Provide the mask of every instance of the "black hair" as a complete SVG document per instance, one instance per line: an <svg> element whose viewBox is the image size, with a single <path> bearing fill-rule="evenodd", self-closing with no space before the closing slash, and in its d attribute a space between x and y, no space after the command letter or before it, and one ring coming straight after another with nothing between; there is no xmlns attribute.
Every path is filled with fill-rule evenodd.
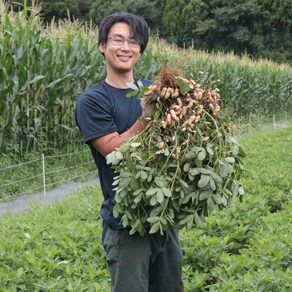
<svg viewBox="0 0 292 292"><path fill-rule="evenodd" d="M116 12L103 18L99 26L98 45L102 44L106 44L109 31L115 23L125 23L129 25L134 38L140 42L140 51L142 55L147 45L149 37L149 28L147 22L140 16L127 12Z"/></svg>

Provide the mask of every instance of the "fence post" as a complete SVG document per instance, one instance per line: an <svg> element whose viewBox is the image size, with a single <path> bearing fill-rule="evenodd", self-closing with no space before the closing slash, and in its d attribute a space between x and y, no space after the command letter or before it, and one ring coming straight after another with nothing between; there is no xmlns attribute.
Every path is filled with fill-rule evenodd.
<svg viewBox="0 0 292 292"><path fill-rule="evenodd" d="M42 168L43 172L42 170L43 176L43 188L44 196L46 196L46 186L45 171L45 158L43 153L42 155Z"/></svg>

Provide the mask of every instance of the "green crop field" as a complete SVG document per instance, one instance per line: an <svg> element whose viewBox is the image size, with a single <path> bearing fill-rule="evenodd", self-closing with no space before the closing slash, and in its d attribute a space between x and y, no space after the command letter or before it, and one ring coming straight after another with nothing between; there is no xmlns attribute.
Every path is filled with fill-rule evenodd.
<svg viewBox="0 0 292 292"><path fill-rule="evenodd" d="M281 128L257 131L241 136L240 141L246 152L245 164L246 172L243 181L246 193L243 202L235 201L233 205L221 211L216 210L207 218L204 226L180 232L182 249L184 257L183 274L186 291L291 291L292 265L292 234L291 229L292 199L292 130L291 126ZM15 215L0 216L0 291L109 291L110 287L104 252L101 243L101 221L99 209L102 196L99 187L88 187L73 194L68 198L44 208L37 204L33 204L29 212Z"/></svg>

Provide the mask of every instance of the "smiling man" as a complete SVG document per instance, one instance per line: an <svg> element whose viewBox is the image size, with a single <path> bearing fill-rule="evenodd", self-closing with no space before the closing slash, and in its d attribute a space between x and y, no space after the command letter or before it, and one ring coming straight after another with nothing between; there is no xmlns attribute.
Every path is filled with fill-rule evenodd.
<svg viewBox="0 0 292 292"><path fill-rule="evenodd" d="M104 198L101 208L101 213L103 220L103 227L102 242L106 252L106 259L109 267L111 278L111 290L115 292L178 292L183 291L181 276L182 255L178 235L175 229L168 229L163 236L158 233L141 236L139 234L129 235L129 228L124 228L121 222L121 218L115 218L112 213L115 192L112 185L115 174L113 169L106 162L106 155L122 145L126 139L143 131L151 117L153 105L142 102L135 97L126 98L126 94L131 91L126 83L137 83L138 79L134 77L134 67L146 48L149 36L149 28L144 19L134 14L123 12L117 12L104 18L99 27L99 49L105 59L107 72L105 80L93 86L78 97L76 107L76 121L85 141L89 146L94 160L98 169L100 182ZM152 83L148 80L141 80L146 87Z"/></svg>

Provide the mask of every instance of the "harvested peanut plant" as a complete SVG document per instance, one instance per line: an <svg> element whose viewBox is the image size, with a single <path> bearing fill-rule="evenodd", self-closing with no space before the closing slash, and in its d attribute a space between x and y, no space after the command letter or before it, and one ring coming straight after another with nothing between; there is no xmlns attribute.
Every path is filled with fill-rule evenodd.
<svg viewBox="0 0 292 292"><path fill-rule="evenodd" d="M131 228L130 234L137 232L141 234L158 232L162 234L169 227L180 229L185 227L189 229L196 225L202 224L205 217L217 206L221 208L226 207L236 195L242 197L244 192L240 179L243 171L242 158L245 154L237 141L235 135L235 127L231 122L229 118L221 113L219 103L220 96L217 88L210 88L210 85L202 86L194 80L181 77L180 69L174 68L168 70L164 67L151 86L147 87L133 85L133 94L144 95L149 103L154 103L154 113L151 121L142 133L128 140L118 149L107 156L107 162L118 172L113 184L116 191L114 213L115 217L121 216L123 226Z"/></svg>

